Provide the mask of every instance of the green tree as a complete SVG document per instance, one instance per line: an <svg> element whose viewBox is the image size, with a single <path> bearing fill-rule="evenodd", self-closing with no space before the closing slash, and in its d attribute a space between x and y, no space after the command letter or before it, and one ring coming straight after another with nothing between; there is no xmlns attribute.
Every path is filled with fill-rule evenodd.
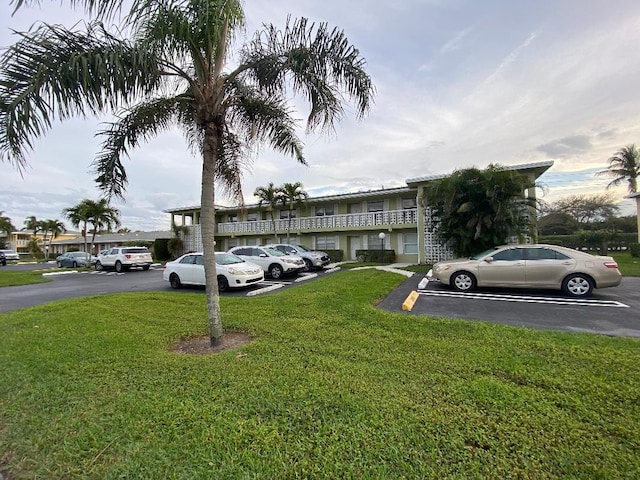
<svg viewBox="0 0 640 480"><path fill-rule="evenodd" d="M451 246L457 255L467 256L506 242L511 237L531 233L530 228L529 215L535 206L532 200L524 198L523 193L525 189L533 185L517 172L506 170L497 165L491 165L483 170L473 168L455 171L452 175L444 179L435 181L425 192L424 198L432 213L432 226L443 242Z"/></svg>
<svg viewBox="0 0 640 480"><path fill-rule="evenodd" d="M274 186L273 182L271 182L266 186L261 186L256 188L253 195L259 199L258 204L259 208L264 207L271 218L275 241L279 241L278 240L275 218L275 211L278 205L282 203L280 190Z"/></svg>
<svg viewBox="0 0 640 480"><path fill-rule="evenodd" d="M4 233L8 235L15 231L16 227L12 224L11 218L3 215L5 213L2 211L0 211L0 233Z"/></svg>
<svg viewBox="0 0 640 480"><path fill-rule="evenodd" d="M308 196L307 192L303 190L303 185L299 181L294 183L285 183L280 187L278 189L280 193L280 200L282 204L288 207L287 239L288 243L290 240L290 235L292 215L295 208L303 206Z"/></svg>
<svg viewBox="0 0 640 480"><path fill-rule="evenodd" d="M97 201L85 199L75 206L64 209L62 214L71 222L73 226L77 228L82 224L85 249L88 258L93 249L96 234L101 231L109 230L120 225L119 217L120 213L117 209L110 207L108 200L103 198ZM92 234L89 248L87 248L87 234L90 229Z"/></svg>
<svg viewBox="0 0 640 480"><path fill-rule="evenodd" d="M34 237L37 233L37 232L41 231L41 221L37 220L36 216L29 216L31 217L27 217L24 221L24 226L23 230L28 231L32 231Z"/></svg>
<svg viewBox="0 0 640 480"><path fill-rule="evenodd" d="M311 103L306 121L307 131L332 131L345 112L345 101L353 100L358 118L366 115L373 100L373 85L364 68L366 63L341 30L302 20L288 20L283 31L267 25L227 63L233 53L230 46L245 23L241 0L133 0L119 32L131 32L128 40L108 32L101 22L89 22L84 32L45 24L21 35L21 40L7 49L2 57L0 81L0 155L21 168L25 166L25 152L33 145L33 139L45 133L57 118L98 113L125 107L105 132L102 151L94 162L97 184L109 196L123 197L128 180L121 158L140 143L176 125L182 128L189 144L202 155L201 223L205 265L207 309L212 345L221 343L223 334L215 265L215 184L224 188L226 192L241 200L240 177L249 153L262 142L304 164L303 146L296 132L297 123L287 103L291 93L300 95ZM114 22L123 0L70 0L98 16L110 15ZM16 6L37 4L39 0L15 0Z"/></svg>
<svg viewBox="0 0 640 480"><path fill-rule="evenodd" d="M618 214L620 208L616 205L612 191L599 194L592 194L570 195L559 199L551 203L544 208L547 214L553 213L569 215L580 229L593 222L602 222L614 217Z"/></svg>
<svg viewBox="0 0 640 480"><path fill-rule="evenodd" d="M637 192L637 179L640 174L640 152L633 144L623 147L611 157L608 159L609 167L605 170L596 173L597 176L605 176L614 177L612 181L607 185L607 189L618 186L623 183L628 183L627 189L629 193L633 193Z"/></svg>
<svg viewBox="0 0 640 480"><path fill-rule="evenodd" d="M40 222L41 229L44 234L43 242L45 249L45 259L49 259L49 246L48 239L54 239L61 233L66 232L65 225L60 221L56 219L49 219Z"/></svg>

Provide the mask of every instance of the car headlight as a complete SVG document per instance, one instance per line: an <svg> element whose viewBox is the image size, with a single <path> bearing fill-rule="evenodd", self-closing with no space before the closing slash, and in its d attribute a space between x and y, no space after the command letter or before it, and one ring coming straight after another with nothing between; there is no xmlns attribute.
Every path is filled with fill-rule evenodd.
<svg viewBox="0 0 640 480"><path fill-rule="evenodd" d="M235 268L228 268L227 270L229 274L234 275L241 275L245 274L245 272L237 269Z"/></svg>

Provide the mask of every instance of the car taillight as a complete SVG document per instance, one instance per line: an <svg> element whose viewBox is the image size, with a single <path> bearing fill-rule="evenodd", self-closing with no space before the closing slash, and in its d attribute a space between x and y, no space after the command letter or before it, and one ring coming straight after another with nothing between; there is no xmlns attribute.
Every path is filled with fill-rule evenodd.
<svg viewBox="0 0 640 480"><path fill-rule="evenodd" d="M125 258L130 259L131 258L131 254L125 254Z"/></svg>
<svg viewBox="0 0 640 480"><path fill-rule="evenodd" d="M613 261L615 262L604 262L604 266L607 268L618 268L618 266L617 262Z"/></svg>

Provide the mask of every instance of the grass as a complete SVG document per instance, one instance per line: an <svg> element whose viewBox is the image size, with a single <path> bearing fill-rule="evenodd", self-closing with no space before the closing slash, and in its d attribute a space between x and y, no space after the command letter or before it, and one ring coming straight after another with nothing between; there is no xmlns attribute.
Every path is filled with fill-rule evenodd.
<svg viewBox="0 0 640 480"><path fill-rule="evenodd" d="M619 265L619 269L624 276L640 276L640 258L634 257L633 258L629 252L610 252L606 254L614 258Z"/></svg>
<svg viewBox="0 0 640 480"><path fill-rule="evenodd" d="M205 357L171 353L167 347L178 340L207 333L204 294L183 292L129 293L67 300L0 315L0 471L9 471L12 478L222 478L365 478L638 478L640 474L640 342L631 339L531 330L489 324L424 317L378 310L373 306L404 280L403 276L373 269L339 272L283 292L257 298L221 298L226 329L249 332L255 340L239 349Z"/></svg>
<svg viewBox="0 0 640 480"><path fill-rule="evenodd" d="M27 271L16 271L8 270L3 267L0 267L0 287L26 285L47 282L51 280L42 276L43 270Z"/></svg>

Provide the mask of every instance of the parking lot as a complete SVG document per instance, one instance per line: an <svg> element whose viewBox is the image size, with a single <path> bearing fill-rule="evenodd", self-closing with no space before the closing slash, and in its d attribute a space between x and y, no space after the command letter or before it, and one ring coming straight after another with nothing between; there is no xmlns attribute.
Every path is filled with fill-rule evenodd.
<svg viewBox="0 0 640 480"><path fill-rule="evenodd" d="M431 282L422 289L418 286L425 275L414 275L388 296L378 307L402 313L402 305L413 290L419 294L412 309L404 313L408 315L419 315L489 322L521 327L595 333L614 336L640 337L640 278L626 277L619 287L597 290L587 299L568 298L558 291L541 290L483 289L468 293L459 293L438 282Z"/></svg>
<svg viewBox="0 0 640 480"><path fill-rule="evenodd" d="M380 303L377 307L411 316L416 315L489 322L520 327L594 333L615 336L624 336L640 338L640 278L625 277L619 287L597 290L587 299L570 299L555 291L492 289L482 289L469 293L459 293L437 282L431 282L424 288L418 287L425 274L416 274L406 280ZM3 287L0 291L0 313L57 300L110 293L144 291L204 292L203 288L193 287L174 290L162 278L162 266L157 266L148 271L134 270L124 273L64 270L62 274L57 271L52 282L41 284L13 287ZM277 280L267 279L249 288L224 292L221 296L252 297L294 287L300 284L330 275L339 269L326 269L319 272L302 274ZM412 291L417 291L417 299L410 312L403 311L402 305Z"/></svg>

